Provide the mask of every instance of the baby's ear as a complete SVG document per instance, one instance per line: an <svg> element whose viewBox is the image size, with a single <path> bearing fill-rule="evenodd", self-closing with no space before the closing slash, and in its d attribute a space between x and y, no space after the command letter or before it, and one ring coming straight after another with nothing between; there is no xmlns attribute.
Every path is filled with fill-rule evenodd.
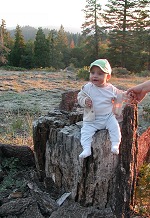
<svg viewBox="0 0 150 218"><path fill-rule="evenodd" d="M111 77L111 75L109 74L107 74L107 82Z"/></svg>

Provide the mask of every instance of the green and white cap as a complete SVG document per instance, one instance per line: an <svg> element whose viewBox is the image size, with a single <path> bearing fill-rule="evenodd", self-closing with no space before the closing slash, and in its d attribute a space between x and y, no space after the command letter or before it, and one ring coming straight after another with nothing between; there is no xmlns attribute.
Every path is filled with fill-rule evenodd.
<svg viewBox="0 0 150 218"><path fill-rule="evenodd" d="M100 59L96 60L90 64L90 70L93 66L97 66L103 71L107 74L110 74L111 76L111 71L112 71L111 67L107 59Z"/></svg>

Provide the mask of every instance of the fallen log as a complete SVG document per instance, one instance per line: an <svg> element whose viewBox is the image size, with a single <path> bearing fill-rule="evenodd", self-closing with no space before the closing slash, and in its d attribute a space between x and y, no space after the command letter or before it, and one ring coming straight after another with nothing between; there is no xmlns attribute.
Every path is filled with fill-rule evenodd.
<svg viewBox="0 0 150 218"><path fill-rule="evenodd" d="M18 158L22 165L30 166L34 166L35 165L34 154L30 147L28 146L21 146L6 144L0 144L0 161L1 161L3 156L4 157L10 158L11 157Z"/></svg>

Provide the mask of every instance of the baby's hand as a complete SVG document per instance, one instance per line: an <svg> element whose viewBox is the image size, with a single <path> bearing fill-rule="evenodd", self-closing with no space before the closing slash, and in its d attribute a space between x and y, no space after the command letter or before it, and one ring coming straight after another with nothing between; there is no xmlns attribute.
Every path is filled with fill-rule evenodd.
<svg viewBox="0 0 150 218"><path fill-rule="evenodd" d="M86 106L91 108L92 106L92 100L90 98L86 98L85 101Z"/></svg>

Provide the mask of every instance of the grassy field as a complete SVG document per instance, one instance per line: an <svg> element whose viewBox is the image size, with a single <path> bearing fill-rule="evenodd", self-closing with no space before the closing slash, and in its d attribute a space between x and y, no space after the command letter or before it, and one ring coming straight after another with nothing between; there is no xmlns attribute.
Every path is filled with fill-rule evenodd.
<svg viewBox="0 0 150 218"><path fill-rule="evenodd" d="M87 82L80 80L76 80L76 76L75 73L68 73L63 71L59 72L32 71L21 72L15 71L10 71L0 70L0 130L0 143L11 143L21 145L26 145L33 146L32 137L32 122L40 116L46 114L53 109L58 107L61 100L61 94L65 91L71 89L80 89L82 85ZM150 78L134 77L122 78L118 78L112 77L110 82L119 88L125 90ZM148 95L144 100L139 106L141 115L143 105L147 104L150 99Z"/></svg>

